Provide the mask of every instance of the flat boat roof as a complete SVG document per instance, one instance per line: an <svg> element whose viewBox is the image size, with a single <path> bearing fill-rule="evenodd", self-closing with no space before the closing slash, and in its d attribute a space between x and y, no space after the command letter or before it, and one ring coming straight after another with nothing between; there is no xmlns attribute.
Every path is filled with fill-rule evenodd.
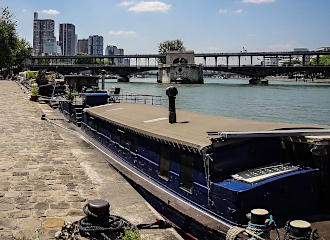
<svg viewBox="0 0 330 240"><path fill-rule="evenodd" d="M118 125L122 127L130 129L139 133L171 142L187 146L201 150L211 144L210 136L206 132L242 132L265 131L270 131L278 129L299 129L322 128L330 128L327 126L300 124L279 123L271 122L264 122L224 117L180 110L176 109L177 123L170 124L168 120L168 108L144 104L120 103L115 104L109 104L86 109L85 111L95 116Z"/></svg>

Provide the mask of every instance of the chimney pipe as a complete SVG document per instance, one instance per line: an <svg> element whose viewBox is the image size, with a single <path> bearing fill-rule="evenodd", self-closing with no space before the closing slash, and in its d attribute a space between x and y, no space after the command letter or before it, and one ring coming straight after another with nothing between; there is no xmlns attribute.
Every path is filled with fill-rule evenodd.
<svg viewBox="0 0 330 240"><path fill-rule="evenodd" d="M175 87L171 86L166 89L166 95L168 96L169 100L169 123L171 124L176 123L176 118L175 101L176 95L178 94L178 90Z"/></svg>

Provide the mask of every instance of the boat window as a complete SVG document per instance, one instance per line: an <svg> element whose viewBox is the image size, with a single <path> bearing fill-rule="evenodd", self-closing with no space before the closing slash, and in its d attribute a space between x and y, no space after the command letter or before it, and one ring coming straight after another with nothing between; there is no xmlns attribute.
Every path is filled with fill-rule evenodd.
<svg viewBox="0 0 330 240"><path fill-rule="evenodd" d="M136 153L137 151L137 140L136 136L132 135L130 137L130 151Z"/></svg>
<svg viewBox="0 0 330 240"><path fill-rule="evenodd" d="M164 146L161 146L160 153L159 170L159 175L167 180L168 180L169 171L170 165L169 153L169 149Z"/></svg>
<svg viewBox="0 0 330 240"><path fill-rule="evenodd" d="M180 158L181 162L180 175L180 187L186 190L191 191L192 191L193 164L193 157L190 156L186 154L181 154Z"/></svg>
<svg viewBox="0 0 330 240"><path fill-rule="evenodd" d="M111 140L115 142L116 142L116 130L115 129L111 129Z"/></svg>

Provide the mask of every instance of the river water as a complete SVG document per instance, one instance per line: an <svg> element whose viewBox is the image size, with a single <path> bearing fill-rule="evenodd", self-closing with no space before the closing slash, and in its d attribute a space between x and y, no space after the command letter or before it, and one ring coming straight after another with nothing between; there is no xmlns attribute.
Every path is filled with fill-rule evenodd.
<svg viewBox="0 0 330 240"><path fill-rule="evenodd" d="M249 85L247 80L225 79L218 79L204 78L204 84L177 84L173 85L178 89L178 94L176 102L176 107L180 109L217 115L245 119L264 121L317 124L330 125L330 84L297 82L270 81L268 86L254 85ZM165 91L169 84L157 84L155 78L131 78L129 83L117 83L116 80L106 79L105 87L110 88L113 86L121 88L121 93L134 93L156 95L162 95L162 105L167 106L168 103Z"/></svg>

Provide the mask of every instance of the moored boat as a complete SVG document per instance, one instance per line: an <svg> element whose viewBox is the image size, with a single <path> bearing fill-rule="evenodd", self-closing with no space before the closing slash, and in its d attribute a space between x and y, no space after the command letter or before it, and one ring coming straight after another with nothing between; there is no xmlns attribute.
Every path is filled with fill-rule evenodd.
<svg viewBox="0 0 330 240"><path fill-rule="evenodd" d="M301 138L305 136L330 134L327 126L263 122L259 122L222 117L182 111L177 111L177 121L171 125L168 121L168 111L164 107L139 104L120 103L106 105L85 109L82 124L82 130L111 154L111 164L124 174L137 188L156 210L190 236L200 239L218 239L224 236L231 226L245 226L247 222L246 214L255 208L264 208L270 211L280 223L289 219L306 218L317 215L324 210L323 202L330 192L324 188L329 187L329 182L322 180L322 169L313 161L308 147L299 149L300 160L292 156L294 145L292 138Z"/></svg>

